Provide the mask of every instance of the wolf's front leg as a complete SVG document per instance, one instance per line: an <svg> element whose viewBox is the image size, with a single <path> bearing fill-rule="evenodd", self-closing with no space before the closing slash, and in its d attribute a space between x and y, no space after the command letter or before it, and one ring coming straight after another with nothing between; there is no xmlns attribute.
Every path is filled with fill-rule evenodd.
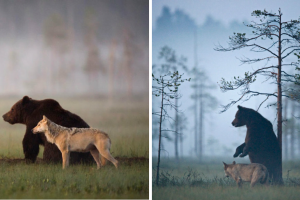
<svg viewBox="0 0 300 200"><path fill-rule="evenodd" d="M96 149L92 149L94 150L90 150L90 152L94 159L97 164L97 169L100 169L102 164L100 160L100 155L98 150Z"/></svg>
<svg viewBox="0 0 300 200"><path fill-rule="evenodd" d="M243 154L243 150L246 144L244 143L242 144L236 148L236 151L234 155L232 156L234 157L236 157L239 156L242 152Z"/></svg>
<svg viewBox="0 0 300 200"><path fill-rule="evenodd" d="M63 169L64 169L69 166L69 158L70 152L68 151L63 151L62 154L63 165Z"/></svg>
<svg viewBox="0 0 300 200"><path fill-rule="evenodd" d="M239 188L243 187L242 186L242 181L241 177L238 177L236 181Z"/></svg>

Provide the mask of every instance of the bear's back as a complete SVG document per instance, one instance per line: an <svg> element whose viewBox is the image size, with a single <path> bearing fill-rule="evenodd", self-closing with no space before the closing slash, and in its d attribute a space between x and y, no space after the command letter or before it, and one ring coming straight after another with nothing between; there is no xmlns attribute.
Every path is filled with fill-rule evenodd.
<svg viewBox="0 0 300 200"><path fill-rule="evenodd" d="M34 105L35 103L35 108L33 114L32 112L31 118L32 122L37 124L42 118L43 116L44 115L52 121L57 124L66 127L88 128L89 128L89 126L82 118L75 114L70 112L70 111L63 109L58 102L52 99L46 99L44 100L33 100Z"/></svg>

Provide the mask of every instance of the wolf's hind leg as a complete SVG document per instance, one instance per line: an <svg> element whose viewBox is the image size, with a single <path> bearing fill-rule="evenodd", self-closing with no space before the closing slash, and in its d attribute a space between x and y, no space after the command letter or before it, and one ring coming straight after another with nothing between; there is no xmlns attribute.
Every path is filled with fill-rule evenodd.
<svg viewBox="0 0 300 200"><path fill-rule="evenodd" d="M101 149L97 147L97 148L99 151L101 155L101 156L105 157L105 158L113 163L116 168L118 168L118 161L115 159L113 157L110 153L108 149Z"/></svg>
<svg viewBox="0 0 300 200"><path fill-rule="evenodd" d="M106 164L107 159L103 156L100 156L101 162L101 166L105 166Z"/></svg>
<svg viewBox="0 0 300 200"><path fill-rule="evenodd" d="M261 179L259 172L260 171L255 170L252 175L251 183L250 184L251 188L255 186L254 185Z"/></svg>
<svg viewBox="0 0 300 200"><path fill-rule="evenodd" d="M94 150L90 150L90 152L94 159L97 164L97 169L100 169L101 168L100 155L98 150L96 149L92 149Z"/></svg>

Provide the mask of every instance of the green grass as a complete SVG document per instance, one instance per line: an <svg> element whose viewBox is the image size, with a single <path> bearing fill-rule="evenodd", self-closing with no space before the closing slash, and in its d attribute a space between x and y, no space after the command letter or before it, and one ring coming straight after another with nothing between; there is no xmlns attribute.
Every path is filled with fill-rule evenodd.
<svg viewBox="0 0 300 200"><path fill-rule="evenodd" d="M137 162L120 162L118 171L111 165L104 166L101 170L96 170L96 164L88 166L81 165L71 166L67 170L62 170L61 164L50 164L37 163L28 165L22 162L7 162L10 160L24 158L22 147L22 141L25 131L25 126L19 124L11 125L0 119L0 158L6 158L0 160L0 194L1 198L149 198L149 163L145 161ZM111 152L114 157L144 157L149 158L149 118L148 99L111 101L96 98L88 99L56 98L60 103L62 107L81 116L90 126L107 132L111 139L112 143ZM6 113L19 98L0 99L0 114ZM43 147L40 146L39 158L42 158Z"/></svg>
<svg viewBox="0 0 300 200"><path fill-rule="evenodd" d="M41 164L33 164L29 165L24 163L14 164L9 164L5 163L0 166L1 173L0 182L0 190L1 198L86 198L148 198L149 185L148 172L148 163L136 163L130 166L127 165L121 166L119 170L110 165L104 167L100 170L96 170L96 166L85 166L81 165L71 166L65 170L62 169L60 164L53 165Z"/></svg>
<svg viewBox="0 0 300 200"><path fill-rule="evenodd" d="M300 195L300 162L285 162L283 165L283 177L285 184L284 186L272 186L266 187L260 184L257 185L251 190L249 183L244 183L242 189L239 189L234 181L230 178L224 177L224 172L222 162L223 158L215 158L215 160L206 160L201 163L197 162L196 159L187 159L176 162L171 159L166 159L162 161L159 186L155 186L156 170L155 166L156 162L153 162L153 170L152 174L153 184L153 189L152 193L153 199L211 199L216 200L220 199L225 200L225 199L236 200L242 199L244 200L263 199L267 200L280 199L299 199ZM224 160L229 162L233 160L229 158Z"/></svg>

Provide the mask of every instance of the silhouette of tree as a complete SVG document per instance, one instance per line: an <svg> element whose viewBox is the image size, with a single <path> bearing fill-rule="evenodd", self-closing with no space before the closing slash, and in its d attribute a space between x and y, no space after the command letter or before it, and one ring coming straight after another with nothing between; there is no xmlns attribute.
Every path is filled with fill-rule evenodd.
<svg viewBox="0 0 300 200"><path fill-rule="evenodd" d="M250 51L261 53L267 53L270 55L260 58L249 58L245 57L240 59L242 64L251 64L263 61L271 61L275 59L278 63L274 65L266 65L252 72L246 72L244 77L234 77L234 81L226 81L223 77L219 86L223 92L240 89L242 93L241 97L237 100L232 101L228 104L224 106L222 112L226 111L229 107L243 99L247 100L254 96L263 95L267 98L261 103L259 107L270 97L275 97L277 100L277 136L282 155L282 96L289 97L288 93L291 91L291 87L286 90L282 90L282 84L285 82L297 82L295 75L289 74L283 70L283 67L290 66L298 66L292 62L288 62L287 58L294 53L300 50L300 29L298 20L282 21L282 13L279 8L278 14L266 11L256 10L252 12L252 16L259 18L259 22L252 22L245 26L252 28L253 37L247 37L245 33L234 33L234 35L230 37L229 47L226 48L220 45L214 49L218 51L230 51L239 50L245 48L250 48ZM277 86L277 91L272 93L253 91L250 89L250 85L256 81L257 75L265 76L269 80L274 80L274 82ZM282 183L282 164L278 174L279 180L273 180L278 183ZM270 45L266 45L266 42L259 42L258 39L270 41Z"/></svg>
<svg viewBox="0 0 300 200"><path fill-rule="evenodd" d="M167 131L173 131L178 141L178 129L175 129L175 131L162 129L162 123L165 118L172 119L168 112L166 108L174 109L177 114L179 105L175 103L177 98L178 99L182 96L178 92L179 87L182 83L186 81L190 81L190 79L186 79L182 78L182 74L177 71L171 72L173 65L183 65L179 61L174 51L167 47L163 47L159 57L165 61L165 63L161 65L159 78L152 74L152 79L153 83L152 88L152 95L160 98L160 106L159 111L154 111L152 114L159 117L159 133L158 156L156 181L157 186L159 183L159 169L160 165L161 145L162 132ZM175 114L175 122L178 127L178 118ZM178 148L175 144L175 152L177 147ZM172 101L175 100L175 102Z"/></svg>

